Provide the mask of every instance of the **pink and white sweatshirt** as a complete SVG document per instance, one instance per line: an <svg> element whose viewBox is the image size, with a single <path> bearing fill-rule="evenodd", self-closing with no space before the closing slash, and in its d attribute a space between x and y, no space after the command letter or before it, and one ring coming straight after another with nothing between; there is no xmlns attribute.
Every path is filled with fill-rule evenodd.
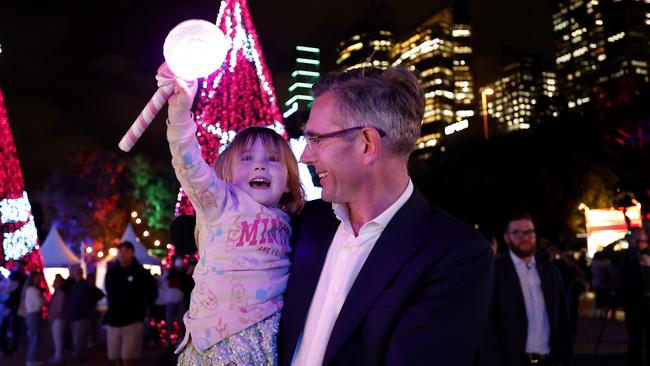
<svg viewBox="0 0 650 366"><path fill-rule="evenodd" d="M200 258L193 275L195 286L192 292L189 311L183 316L187 332L176 352L180 352L191 338L196 348L202 351L281 310L289 272L289 239L291 232L288 215L279 208L266 207L258 203L245 191L218 178L215 171L204 161L196 137L196 125L191 116L183 123L168 123L167 134L175 173L196 212L197 244Z"/></svg>

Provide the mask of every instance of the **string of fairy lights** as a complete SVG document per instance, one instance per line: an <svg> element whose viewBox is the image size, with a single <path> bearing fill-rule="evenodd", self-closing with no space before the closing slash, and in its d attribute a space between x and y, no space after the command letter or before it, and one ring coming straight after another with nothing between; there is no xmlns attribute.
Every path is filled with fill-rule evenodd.
<svg viewBox="0 0 650 366"><path fill-rule="evenodd" d="M131 214L132 221L133 220L134 221L136 225L144 225L144 220L140 217L138 216L138 212L134 210ZM150 237L152 235L148 228L145 228L142 232L142 236L146 238ZM155 248L159 248L162 244L161 240L159 239L154 239L152 243ZM171 243L167 243L165 247L169 250L172 247ZM136 239L140 240L140 237Z"/></svg>
<svg viewBox="0 0 650 366"><path fill-rule="evenodd" d="M154 255L162 257L163 261L166 256L165 249L169 251L172 247L172 243L168 243L163 246L163 242L158 238L159 234L147 227L144 218L140 216L137 211L132 211L130 215L131 222L135 223L134 227L142 228L141 233L142 237L136 235L136 240L148 247L141 238L147 238L146 242L150 242L154 248L147 248L148 255ZM91 244L90 246L85 247L84 253L88 255L94 255L101 261L107 254L102 250L95 251L94 247ZM116 256L118 250L115 246L108 249L108 254L111 258ZM116 239L114 243L119 244L120 239ZM156 239L151 240L152 237L156 237Z"/></svg>

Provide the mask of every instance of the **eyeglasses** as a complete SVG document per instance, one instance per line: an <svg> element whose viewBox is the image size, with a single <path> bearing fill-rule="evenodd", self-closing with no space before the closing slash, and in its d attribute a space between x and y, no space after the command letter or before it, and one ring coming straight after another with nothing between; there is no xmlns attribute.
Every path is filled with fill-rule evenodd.
<svg viewBox="0 0 650 366"><path fill-rule="evenodd" d="M511 236L519 238L520 237L526 236L530 236L535 234L535 230L533 229L527 229L525 230L514 230L509 233Z"/></svg>
<svg viewBox="0 0 650 366"><path fill-rule="evenodd" d="M303 134L307 143L307 147L313 152L317 150L321 142L325 139L339 137L349 132L362 129L367 127L374 128L378 133L380 137L386 136L386 132L381 129L377 128L373 126L359 126L350 128L343 129L328 133L316 135Z"/></svg>

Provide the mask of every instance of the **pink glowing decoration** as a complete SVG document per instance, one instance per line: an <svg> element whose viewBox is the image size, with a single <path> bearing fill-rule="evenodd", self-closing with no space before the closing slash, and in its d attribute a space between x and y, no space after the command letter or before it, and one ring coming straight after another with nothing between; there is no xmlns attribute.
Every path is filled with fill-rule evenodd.
<svg viewBox="0 0 650 366"><path fill-rule="evenodd" d="M173 80L175 76L188 80L193 80L199 77L206 76L217 70L222 64L230 47L229 43L221 31L216 25L204 20L188 20L179 24L171 30L166 39L163 48L163 52L168 68L162 66L158 71L157 79L159 88L124 136L118 145L121 150L129 152L171 95L174 89Z"/></svg>
<svg viewBox="0 0 650 366"><path fill-rule="evenodd" d="M179 24L168 34L163 47L163 54L169 67L175 75L186 80L192 80L209 75L218 69L225 59L229 44L225 36L215 24L202 20L188 20Z"/></svg>
<svg viewBox="0 0 650 366"><path fill-rule="evenodd" d="M249 126L263 126L270 127L285 136L284 127L271 77L255 27L253 23L247 0L221 0L216 20L216 24L229 41L230 46L223 66L200 82L198 87L196 108L194 112L197 129L196 136L199 142L204 160L211 165L219 154L238 132ZM182 189L178 196L175 214L194 214L194 209Z"/></svg>

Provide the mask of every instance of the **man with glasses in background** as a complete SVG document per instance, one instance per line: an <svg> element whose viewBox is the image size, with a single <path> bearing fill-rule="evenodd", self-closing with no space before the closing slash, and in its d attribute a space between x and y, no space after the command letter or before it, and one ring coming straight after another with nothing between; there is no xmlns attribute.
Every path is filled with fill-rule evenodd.
<svg viewBox="0 0 650 366"><path fill-rule="evenodd" d="M429 204L413 185L408 175L407 162L419 136L424 107L423 93L415 76L408 69L391 67L386 70L363 68L327 74L315 84L312 91L315 98L305 130L307 145L301 157L302 162L313 166L320 180L323 200L309 202L293 223L291 273L284 299L278 347L280 365L471 365L477 353L486 319L490 293L493 257L489 244L478 232Z"/></svg>
<svg viewBox="0 0 650 366"><path fill-rule="evenodd" d="M492 303L490 307L487 336L481 353L482 365L497 366L549 365L569 365L572 345L568 313L568 305L559 271L545 256L535 256L537 249L535 228L532 217L528 213L519 212L509 218L505 227L504 240L510 249L495 259Z"/></svg>

